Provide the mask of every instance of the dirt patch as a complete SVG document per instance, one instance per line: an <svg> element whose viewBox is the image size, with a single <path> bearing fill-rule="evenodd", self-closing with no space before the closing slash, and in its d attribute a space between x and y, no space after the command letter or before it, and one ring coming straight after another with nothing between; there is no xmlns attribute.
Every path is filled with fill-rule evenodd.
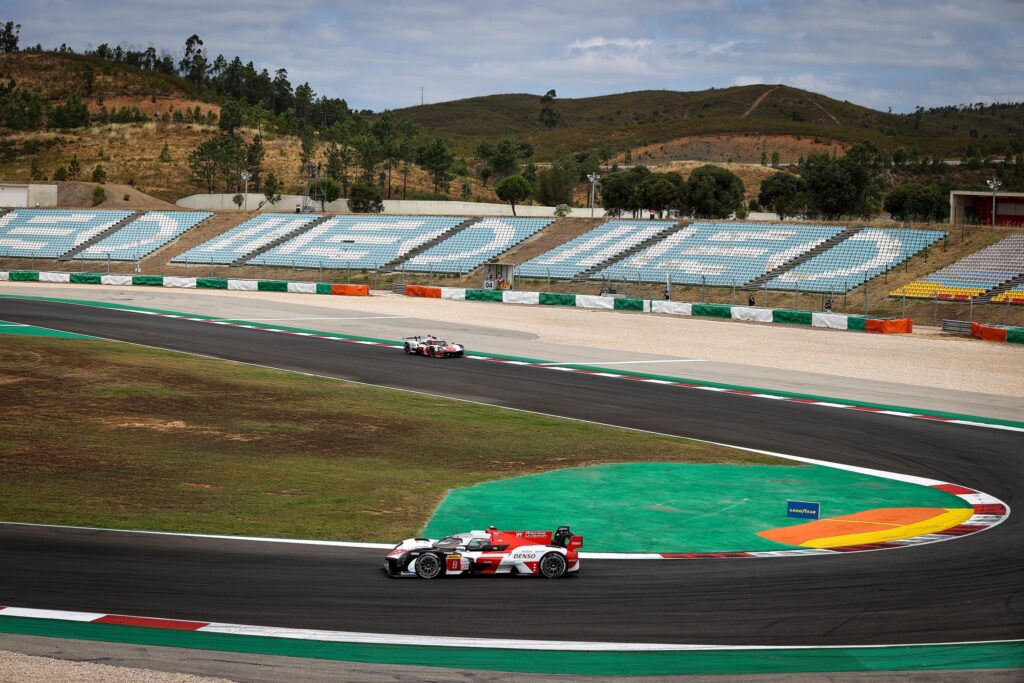
<svg viewBox="0 0 1024 683"><path fill-rule="evenodd" d="M93 205L92 198L93 189L99 184L90 182L67 181L58 183L58 207L109 209L148 210L178 210L177 206L173 204L148 195L129 185L114 183L107 183L103 185L108 199L98 205Z"/></svg>
<svg viewBox="0 0 1024 683"><path fill-rule="evenodd" d="M159 96L121 96L105 98L101 101L96 98L87 99L83 101L87 106L91 114L98 115L104 106L109 113L122 108L135 109L148 116L161 115L165 112L171 114L176 111L183 112L187 110L192 111L198 106L204 115L209 111L213 111L219 116L221 106L199 101L177 97Z"/></svg>
<svg viewBox="0 0 1024 683"><path fill-rule="evenodd" d="M716 162L735 162L751 164L760 164L762 151L770 162L773 152L778 152L781 163L796 163L800 157L813 153L829 152L842 155L845 148L844 144L831 140L803 136L781 135L722 135L686 136L637 148L633 152L633 163L655 165L669 162L690 160ZM623 163L621 156L616 161Z"/></svg>
<svg viewBox="0 0 1024 683"><path fill-rule="evenodd" d="M160 432L186 432L191 435L211 437L240 442L248 442L260 440L260 436L245 435L230 433L215 429L178 420L162 420L153 418L127 417L109 417L98 420L101 424L114 429L130 429L135 428L148 429Z"/></svg>

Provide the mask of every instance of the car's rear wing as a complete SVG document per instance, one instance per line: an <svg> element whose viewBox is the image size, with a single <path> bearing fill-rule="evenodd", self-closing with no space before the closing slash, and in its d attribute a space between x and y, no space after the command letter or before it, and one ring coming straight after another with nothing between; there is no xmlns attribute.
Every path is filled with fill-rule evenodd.
<svg viewBox="0 0 1024 683"><path fill-rule="evenodd" d="M583 546L583 536L573 535L568 526L563 526L558 528L555 532L547 531L514 531L506 532L518 537L531 540L544 545L553 545L564 547L569 550L575 550Z"/></svg>

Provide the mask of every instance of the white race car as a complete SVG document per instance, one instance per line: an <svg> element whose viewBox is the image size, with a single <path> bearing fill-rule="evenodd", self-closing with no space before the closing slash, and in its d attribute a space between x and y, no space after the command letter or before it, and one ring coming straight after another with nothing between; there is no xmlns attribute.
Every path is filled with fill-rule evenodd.
<svg viewBox="0 0 1024 683"><path fill-rule="evenodd" d="M554 531L498 531L495 527L452 535L439 540L420 538L406 539L394 547L386 556L383 567L389 577L415 577L430 579L446 576L511 574L537 576L552 579L579 572L580 562L577 551L583 544L583 538L572 534L568 526L563 526Z"/></svg>
<svg viewBox="0 0 1024 683"><path fill-rule="evenodd" d="M465 353L464 345L449 342L430 335L403 338L405 353L411 355L421 355L438 358L459 357L464 357Z"/></svg>

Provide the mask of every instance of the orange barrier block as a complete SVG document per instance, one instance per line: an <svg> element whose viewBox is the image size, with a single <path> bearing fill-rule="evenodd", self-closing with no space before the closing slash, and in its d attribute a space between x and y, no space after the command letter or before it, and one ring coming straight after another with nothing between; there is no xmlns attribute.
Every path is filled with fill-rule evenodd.
<svg viewBox="0 0 1024 683"><path fill-rule="evenodd" d="M982 324L971 322L971 336L984 340L1000 342L1007 342L1007 330L1004 328L989 327Z"/></svg>
<svg viewBox="0 0 1024 683"><path fill-rule="evenodd" d="M431 298L441 298L441 288L415 285L407 285L405 289L405 293L407 296L411 296Z"/></svg>
<svg viewBox="0 0 1024 683"><path fill-rule="evenodd" d="M369 285L339 284L331 284L331 294L334 295L359 296L369 296Z"/></svg>
<svg viewBox="0 0 1024 683"><path fill-rule="evenodd" d="M889 320L867 319L865 326L865 331L869 332L886 333L912 333L913 329L912 320L908 319Z"/></svg>

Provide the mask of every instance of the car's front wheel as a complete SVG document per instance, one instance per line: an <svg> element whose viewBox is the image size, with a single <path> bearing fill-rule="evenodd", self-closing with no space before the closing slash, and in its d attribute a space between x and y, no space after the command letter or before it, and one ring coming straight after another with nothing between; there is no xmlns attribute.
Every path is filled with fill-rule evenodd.
<svg viewBox="0 0 1024 683"><path fill-rule="evenodd" d="M405 345L404 343L404 353L407 355L411 355L412 351L410 346L407 342Z"/></svg>
<svg viewBox="0 0 1024 683"><path fill-rule="evenodd" d="M565 557L558 553L551 552L546 554L542 557L538 566L539 573L545 578L552 579L556 579L562 577L565 573L567 569L567 563Z"/></svg>
<svg viewBox="0 0 1024 683"><path fill-rule="evenodd" d="M434 554L424 554L415 560L415 573L419 578L428 579L433 579L440 575L442 571L442 565L438 556Z"/></svg>

